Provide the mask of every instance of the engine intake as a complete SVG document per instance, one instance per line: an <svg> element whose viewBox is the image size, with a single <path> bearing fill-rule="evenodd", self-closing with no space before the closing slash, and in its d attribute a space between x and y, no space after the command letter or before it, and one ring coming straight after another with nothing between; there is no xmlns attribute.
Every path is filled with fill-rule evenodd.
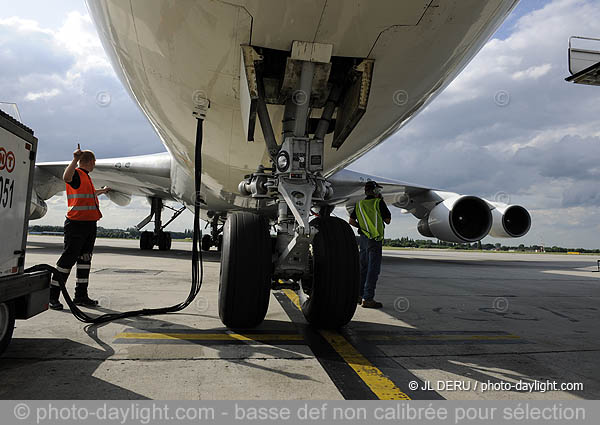
<svg viewBox="0 0 600 425"><path fill-rule="evenodd" d="M30 214L29 219L32 220L39 219L45 216L47 212L48 208L46 202L39 197L35 191L33 191L31 197L30 210Z"/></svg>
<svg viewBox="0 0 600 425"><path fill-rule="evenodd" d="M492 203L495 207L492 212L493 222L492 228L489 236L503 238L516 238L521 237L528 233L531 226L531 217L529 213L524 207L517 205L511 205Z"/></svg>
<svg viewBox="0 0 600 425"><path fill-rule="evenodd" d="M468 243L479 241L488 234L492 226L493 220L489 205L483 199L472 196L457 196L445 200L434 207L430 212L428 218L421 220L418 225L418 231L423 235L427 237L433 237L447 242Z"/></svg>

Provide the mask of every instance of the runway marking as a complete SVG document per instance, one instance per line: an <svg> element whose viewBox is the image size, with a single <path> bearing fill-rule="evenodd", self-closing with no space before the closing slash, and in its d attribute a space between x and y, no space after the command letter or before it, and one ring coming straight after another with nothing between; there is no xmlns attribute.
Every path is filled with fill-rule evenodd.
<svg viewBox="0 0 600 425"><path fill-rule="evenodd" d="M135 329L128 329L116 335L114 343L119 344L144 343L150 344L163 343L172 343L170 344L198 342L217 344L230 343L253 344L251 343L263 344L267 343L294 344L305 344L302 335L295 333L272 333L268 332L237 333L226 331L218 332L212 331L176 330L167 331L157 330L142 331Z"/></svg>
<svg viewBox="0 0 600 425"><path fill-rule="evenodd" d="M381 400L410 400L409 396L403 392L377 368L373 365L360 353L339 333L325 330L320 330L320 332L325 338L377 396Z"/></svg>
<svg viewBox="0 0 600 425"><path fill-rule="evenodd" d="M474 342L483 343L527 343L518 336L513 334L499 335L383 335L371 334L363 337L367 340L376 342L380 344L397 344L426 345L442 345L450 343L463 343L470 344Z"/></svg>
<svg viewBox="0 0 600 425"><path fill-rule="evenodd" d="M410 400L409 396L401 390L365 357L351 344L341 335L337 332L325 330L318 330L319 334L325 338L325 339L380 400ZM282 291L300 311L301 309L298 295L288 288Z"/></svg>
<svg viewBox="0 0 600 425"><path fill-rule="evenodd" d="M290 340L301 341L304 339L299 335L280 335L250 334L246 335L238 334L192 334L170 333L121 333L116 336L116 338L132 339L172 339L195 340L217 340L221 341L226 340L248 341L269 340Z"/></svg>

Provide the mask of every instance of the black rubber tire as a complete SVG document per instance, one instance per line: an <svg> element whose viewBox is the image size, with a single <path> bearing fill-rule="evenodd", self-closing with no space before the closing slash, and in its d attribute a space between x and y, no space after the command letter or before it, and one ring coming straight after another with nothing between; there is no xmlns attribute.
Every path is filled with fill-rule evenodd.
<svg viewBox="0 0 600 425"><path fill-rule="evenodd" d="M159 250L163 251L167 251L171 249L172 239L170 232L160 232L158 238L158 246Z"/></svg>
<svg viewBox="0 0 600 425"><path fill-rule="evenodd" d="M140 249L143 250L149 250L153 249L154 242L153 239L153 235L150 231L145 231L141 233L140 238Z"/></svg>
<svg viewBox="0 0 600 425"><path fill-rule="evenodd" d="M15 322L15 315L14 302L6 302L0 303L0 355L4 352L10 343L13 334Z"/></svg>
<svg viewBox="0 0 600 425"><path fill-rule="evenodd" d="M268 223L264 217L248 212L235 212L230 214L224 227L222 256L220 272L219 297L219 316L225 326L236 329L251 328L256 326L262 322L267 312L270 296L272 268L272 260L271 244Z"/></svg>
<svg viewBox="0 0 600 425"><path fill-rule="evenodd" d="M338 328L347 324L352 318L356 310L360 281L360 272L359 253L354 232L348 223L341 219L334 217L316 218L310 223L320 231L315 236L312 243L313 279L309 282L310 294L301 306L304 316L310 324L323 328Z"/></svg>
<svg viewBox="0 0 600 425"><path fill-rule="evenodd" d="M211 235L207 234L206 234L202 236L201 243L201 249L204 251L209 251L212 245L212 239Z"/></svg>

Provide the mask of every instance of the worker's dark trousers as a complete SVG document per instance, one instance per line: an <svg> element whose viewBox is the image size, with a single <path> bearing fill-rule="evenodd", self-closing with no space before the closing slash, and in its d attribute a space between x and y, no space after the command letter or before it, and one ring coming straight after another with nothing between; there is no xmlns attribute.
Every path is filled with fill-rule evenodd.
<svg viewBox="0 0 600 425"><path fill-rule="evenodd" d="M359 295L365 300L374 300L376 285L381 268L382 252L382 241L378 241L368 238L362 234L359 236L360 258L360 282Z"/></svg>
<svg viewBox="0 0 600 425"><path fill-rule="evenodd" d="M64 250L56 265L58 272L54 274L51 282L50 295L50 299L57 302L60 294L60 287L59 282L66 283L73 265L77 264L76 279L75 298L87 297L87 293L93 248L95 243L97 227L96 221L78 221L66 219L64 226Z"/></svg>

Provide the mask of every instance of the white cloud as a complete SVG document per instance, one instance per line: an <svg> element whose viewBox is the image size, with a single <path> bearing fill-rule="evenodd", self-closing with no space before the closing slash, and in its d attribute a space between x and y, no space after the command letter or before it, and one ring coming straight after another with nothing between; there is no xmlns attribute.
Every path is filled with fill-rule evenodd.
<svg viewBox="0 0 600 425"><path fill-rule="evenodd" d="M543 64L543 65L531 67L523 71L519 71L512 74L512 79L516 80L537 79L547 74L551 70L552 66L551 64Z"/></svg>
<svg viewBox="0 0 600 425"><path fill-rule="evenodd" d="M112 74L112 68L106 56L89 15L83 15L75 11L68 14L66 20L60 29L53 34L59 45L64 48L76 58L76 63L72 73L83 72L93 68L103 70Z"/></svg>
<svg viewBox="0 0 600 425"><path fill-rule="evenodd" d="M44 34L53 35L53 31L49 29L42 28L37 21L29 19L24 19L17 17L11 17L9 18L0 19L0 25L10 27L20 32L35 32Z"/></svg>
<svg viewBox="0 0 600 425"><path fill-rule="evenodd" d="M39 92L28 92L24 98L25 100L30 101L35 101L39 99L48 99L57 96L61 92L59 89L55 88L50 90Z"/></svg>

